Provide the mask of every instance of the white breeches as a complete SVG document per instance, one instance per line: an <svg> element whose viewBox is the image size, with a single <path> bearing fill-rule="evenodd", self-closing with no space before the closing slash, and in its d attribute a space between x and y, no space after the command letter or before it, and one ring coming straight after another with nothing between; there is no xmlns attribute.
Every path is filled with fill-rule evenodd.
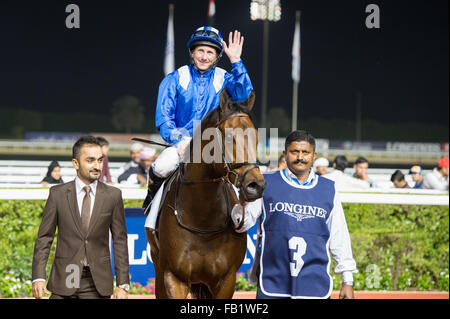
<svg viewBox="0 0 450 319"><path fill-rule="evenodd" d="M162 178L167 178L179 165L180 159L176 147L169 147L164 150L160 154L152 165L152 167L154 174ZM158 215L158 211L164 187L165 181L160 187L153 199L150 206L150 210L147 216L145 224L145 228L151 228L156 229L156 220Z"/></svg>
<svg viewBox="0 0 450 319"><path fill-rule="evenodd" d="M160 177L165 178L171 173L179 166L180 160L176 147L168 147L162 151L160 155L157 158L152 165L153 171L156 175Z"/></svg>

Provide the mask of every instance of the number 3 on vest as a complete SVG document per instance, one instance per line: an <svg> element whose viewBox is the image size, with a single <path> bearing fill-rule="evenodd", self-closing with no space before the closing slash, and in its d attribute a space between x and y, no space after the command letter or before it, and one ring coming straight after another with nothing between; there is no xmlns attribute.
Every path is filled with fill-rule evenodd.
<svg viewBox="0 0 450 319"><path fill-rule="evenodd" d="M306 253L306 249L307 245L305 241L302 237L298 237L294 236L288 242L290 250L294 250L294 252L292 257L294 262L290 262L290 268L291 276L293 277L297 277L302 268L304 264L304 262L302 258L301 257Z"/></svg>

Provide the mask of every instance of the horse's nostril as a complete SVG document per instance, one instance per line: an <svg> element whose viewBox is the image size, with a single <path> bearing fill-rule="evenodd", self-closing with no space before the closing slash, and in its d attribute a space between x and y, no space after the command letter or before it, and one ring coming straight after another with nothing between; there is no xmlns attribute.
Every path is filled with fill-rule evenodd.
<svg viewBox="0 0 450 319"><path fill-rule="evenodd" d="M263 191L265 187L265 183L261 183L257 181L255 181L250 183L246 186L246 188L247 192L253 194L259 194Z"/></svg>
<svg viewBox="0 0 450 319"><path fill-rule="evenodd" d="M254 189L258 187L258 184L256 182L252 182L248 184L247 187L250 188Z"/></svg>
<svg viewBox="0 0 450 319"><path fill-rule="evenodd" d="M256 182L252 182L247 185L247 189L255 191L258 191L256 190L260 187L259 186Z"/></svg>

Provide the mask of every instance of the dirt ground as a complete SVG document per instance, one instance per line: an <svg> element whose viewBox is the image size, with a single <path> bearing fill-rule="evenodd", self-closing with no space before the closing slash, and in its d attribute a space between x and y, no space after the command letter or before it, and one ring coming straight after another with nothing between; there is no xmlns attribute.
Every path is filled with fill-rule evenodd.
<svg viewBox="0 0 450 319"><path fill-rule="evenodd" d="M449 292L437 292L403 291L393 291L389 292L371 291L355 291L355 299L449 299ZM233 299L255 299L256 295L256 292L236 292L233 297ZM129 299L155 299L155 295L129 295ZM330 299L338 299L339 295L339 291L333 291Z"/></svg>

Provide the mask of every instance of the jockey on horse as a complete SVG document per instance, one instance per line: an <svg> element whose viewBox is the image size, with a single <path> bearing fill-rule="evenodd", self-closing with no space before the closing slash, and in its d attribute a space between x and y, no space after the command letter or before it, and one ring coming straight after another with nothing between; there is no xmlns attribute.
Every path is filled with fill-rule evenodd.
<svg viewBox="0 0 450 319"><path fill-rule="evenodd" d="M248 99L253 89L248 73L241 59L242 50L244 39L238 31L230 32L228 46L217 29L209 26L197 28L187 43L192 63L181 67L164 78L159 87L156 111L156 126L160 132L162 138L172 146L167 148L160 154L151 167L149 173L148 193L143 206L144 210L150 204L159 188L164 181L179 165L181 159L192 138L194 127L194 121L200 121L212 110L218 107L221 91L225 88L233 101L240 102ZM231 74L216 66L224 51L232 65Z"/></svg>

